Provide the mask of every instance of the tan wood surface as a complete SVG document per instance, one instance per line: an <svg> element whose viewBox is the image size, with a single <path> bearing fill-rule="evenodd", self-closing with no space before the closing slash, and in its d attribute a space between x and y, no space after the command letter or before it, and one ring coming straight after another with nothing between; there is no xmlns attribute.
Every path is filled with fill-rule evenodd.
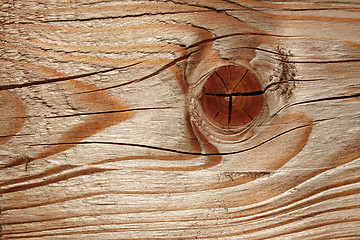
<svg viewBox="0 0 360 240"><path fill-rule="evenodd" d="M55 0L0 0L0 239L11 239L360 239L360 2L356 0L290 0L171 0L167 1ZM216 68L228 65L247 67L257 76L264 91L262 109L249 128L237 133L212 127L201 107L201 96L206 79Z"/></svg>

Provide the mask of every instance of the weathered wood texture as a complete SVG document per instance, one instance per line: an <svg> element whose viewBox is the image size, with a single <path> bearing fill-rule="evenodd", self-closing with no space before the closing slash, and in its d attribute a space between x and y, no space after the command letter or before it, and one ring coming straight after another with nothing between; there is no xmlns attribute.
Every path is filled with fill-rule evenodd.
<svg viewBox="0 0 360 240"><path fill-rule="evenodd" d="M113 1L83 0L54 1L50 0L2 1L0 20L0 145L0 235L3 239L360 239L360 225L360 2L355 0L274 1L232 0ZM208 126L199 103L206 77L216 68L225 65L242 65L253 71L258 77L265 92L263 110L250 129L238 134L218 131Z"/></svg>

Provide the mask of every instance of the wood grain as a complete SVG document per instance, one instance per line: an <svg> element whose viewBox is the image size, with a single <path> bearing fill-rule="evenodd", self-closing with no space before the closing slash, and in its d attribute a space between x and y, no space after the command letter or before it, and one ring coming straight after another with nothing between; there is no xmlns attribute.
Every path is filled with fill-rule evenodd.
<svg viewBox="0 0 360 240"><path fill-rule="evenodd" d="M11 239L360 239L360 78L360 1L209 0L135 1L54 1L44 0L18 1L1 1L0 33L0 239ZM202 94L207 78L216 68L229 65L242 66L254 73L262 86L263 105L257 118L245 128L238 131L211 125L202 109Z"/></svg>

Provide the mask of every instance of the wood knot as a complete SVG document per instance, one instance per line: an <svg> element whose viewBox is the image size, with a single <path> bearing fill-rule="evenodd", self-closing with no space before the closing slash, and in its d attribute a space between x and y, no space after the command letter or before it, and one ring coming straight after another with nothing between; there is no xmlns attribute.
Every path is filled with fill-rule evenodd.
<svg viewBox="0 0 360 240"><path fill-rule="evenodd" d="M261 111L263 104L263 93L260 82L256 76L251 70L239 65L230 65L217 68L211 73L205 82L200 100L204 114L210 122L220 128L236 128L245 126L252 122L258 115Z"/></svg>

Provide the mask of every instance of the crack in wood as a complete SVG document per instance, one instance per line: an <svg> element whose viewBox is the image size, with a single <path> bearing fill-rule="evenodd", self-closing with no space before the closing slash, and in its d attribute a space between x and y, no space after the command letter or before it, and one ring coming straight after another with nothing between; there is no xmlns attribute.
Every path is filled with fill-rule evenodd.
<svg viewBox="0 0 360 240"><path fill-rule="evenodd" d="M121 67L113 68L105 70L88 73L77 75L64 77L49 79L34 81L26 83L19 84L1 85L0 86L0 91L2 90L6 90L22 88L27 87L52 83L60 82L82 78L90 76L109 72L117 70L125 69L143 63L141 62L143 61L139 62Z"/></svg>
<svg viewBox="0 0 360 240"><path fill-rule="evenodd" d="M211 11L209 10L195 10L193 11L183 11L171 12L151 13L144 13L128 15L120 16L116 16L96 17L91 18L73 19L67 19L49 20L45 20L41 22L45 23L49 23L66 22L83 22L101 20L118 19L133 18L147 16L169 15L183 14L196 13L202 13ZM27 22L23 22L25 23L19 23L22 24L27 24Z"/></svg>
<svg viewBox="0 0 360 240"><path fill-rule="evenodd" d="M241 153L252 150L269 142L281 136L289 133L293 131L308 127L313 125L316 123L308 123L310 124L301 125L282 132L256 145L248 148L236 151L229 152L211 153L191 152L173 149L167 148L148 145L142 144L129 143L117 142L93 141L71 142L50 143L38 144L32 144L29 146L48 146L69 145L86 145L95 144L104 145L102 144L109 145L113 145L124 146L144 148L150 149L181 154L200 156L221 156L232 155ZM324 121L326 120L321 120Z"/></svg>

